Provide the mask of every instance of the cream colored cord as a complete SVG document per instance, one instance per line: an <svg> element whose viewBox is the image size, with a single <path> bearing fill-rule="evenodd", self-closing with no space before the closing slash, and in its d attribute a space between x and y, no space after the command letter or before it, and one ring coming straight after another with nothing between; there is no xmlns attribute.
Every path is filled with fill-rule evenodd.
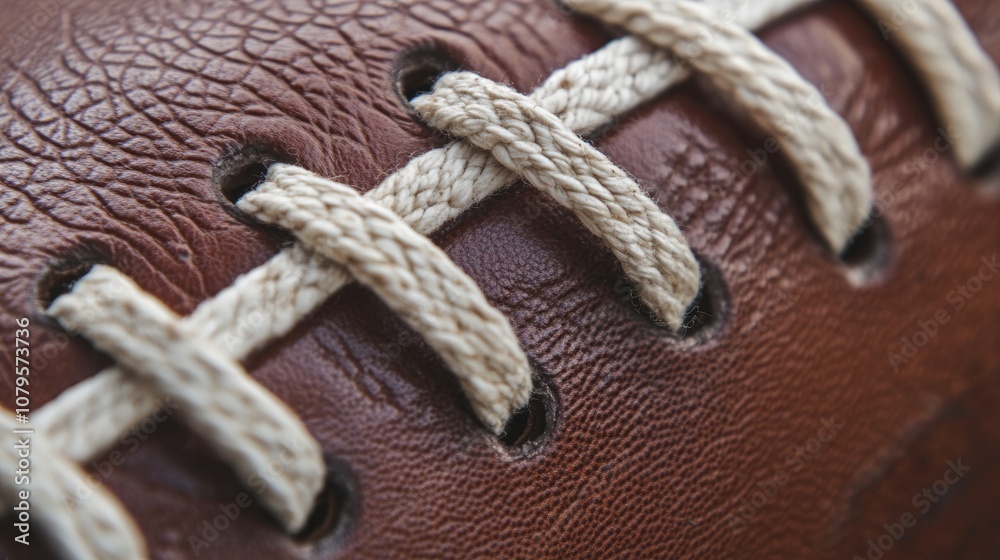
<svg viewBox="0 0 1000 560"><path fill-rule="evenodd" d="M644 194L633 180L596 149L570 130L555 116L527 97L472 73L460 72L446 75L439 79L432 93L412 100L414 108L433 125L492 153L498 161L575 213L584 225L606 243L621 263L627 275L637 283L640 295L671 329L679 329L685 311L697 294L699 286L698 263L675 222Z"/></svg>
<svg viewBox="0 0 1000 560"><path fill-rule="evenodd" d="M26 427L16 421L14 414L4 410L0 412L0 430L13 435L14 441L0 453L0 466L13 482L15 472L20 471L18 454L7 451L17 445L30 446L32 488L26 500L30 517L37 517L55 548L64 558L111 559L143 558L147 556L145 544L130 515L112 494L101 485L91 491L84 504L73 502L80 488L91 488L88 484L89 479L82 469L65 457L41 435L20 435L15 432ZM0 488L6 510L21 502L22 497L10 482L5 481Z"/></svg>
<svg viewBox="0 0 1000 560"><path fill-rule="evenodd" d="M635 36L670 50L700 73L733 103L744 108L759 126L777 140L801 180L812 216L829 244L838 254L868 216L872 201L871 172L847 123L826 104L821 94L788 64L745 29L720 19L714 10L702 4L685 0L578 0L578 9L603 21L624 27Z"/></svg>
<svg viewBox="0 0 1000 560"><path fill-rule="evenodd" d="M158 300L142 291L131 280L112 268L98 265L74 285L72 291L58 298L48 310L68 329L79 333L112 358L128 372L138 377L151 392L165 399L172 397L179 401L179 413L194 430L207 440L245 483L256 476L263 482L262 501L292 533L301 529L317 495L323 488L326 473L320 447L293 411L249 376L237 362L212 345L203 344L195 331L185 324ZM91 303L102 293L115 294L98 305ZM276 457L283 457L281 470L270 468Z"/></svg>
<svg viewBox="0 0 1000 560"><path fill-rule="evenodd" d="M35 478L43 488L40 519L65 557L133 560L145 556L141 536L114 497L101 489L72 511L60 503L84 475L76 465L107 449L123 427L134 425L156 410L156 395L173 397L182 403L180 415L211 442L241 477L258 474L265 461L292 454L296 467L275 476L264 501L289 532L302 526L322 485L325 470L318 446L294 412L250 378L236 361L282 336L354 277L368 285L438 350L458 377L479 418L496 433L531 390L527 362L511 328L466 275L424 237L521 176L563 204L610 247L653 310L674 328L699 287L697 265L678 227L613 163L580 138L664 92L687 77L691 67L781 140L806 192L812 217L834 250L842 248L869 210L872 196L867 167L847 126L796 72L747 32L812 2L808 0L712 0L699 3L674 0L573 0L568 6L634 32L559 70L528 97L467 72L444 76L431 93L414 100L414 107L432 124L462 139L419 156L363 197L348 187L290 166L273 166L264 185L240 202L248 212L291 229L300 241L198 307L190 317L179 318L115 270L98 266L50 308L55 316L114 358L118 364L67 390L37 413L36 447L47 459ZM995 146L1000 128L1000 77L950 2L923 0L912 24L898 27L890 39L924 77L943 122L956 127L959 163L970 167ZM789 111L799 111L812 120L789 132L779 119ZM861 0L877 18L892 13L890 0ZM0 477L0 497L5 508L15 501L13 480ZM0 466L17 460L9 447L0 452ZM0 411L0 429L15 421Z"/></svg>
<svg viewBox="0 0 1000 560"><path fill-rule="evenodd" d="M390 210L364 197L352 188L317 176L301 168L289 166L275 166L270 175L272 179L244 197L239 204L240 208L268 223L278 224L291 230L304 244L347 268L353 277L373 290L416 331L422 334L459 379L465 392L482 422L496 434L501 434L511 411L526 406L531 390L530 366L506 317L490 305L476 284L426 237L414 231Z"/></svg>

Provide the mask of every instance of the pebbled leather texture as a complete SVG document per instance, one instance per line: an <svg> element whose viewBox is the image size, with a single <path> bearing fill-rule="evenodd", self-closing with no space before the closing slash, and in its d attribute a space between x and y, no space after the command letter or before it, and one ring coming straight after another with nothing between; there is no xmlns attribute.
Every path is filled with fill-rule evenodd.
<svg viewBox="0 0 1000 560"><path fill-rule="evenodd" d="M442 362L368 291L351 285L291 333L245 363L249 372L297 411L321 444L346 492L339 528L311 543L289 537L255 504L199 552L201 558L839 558L861 557L909 511L917 521L881 558L995 558L1000 552L1000 339L1000 274L966 297L960 291L1000 249L1000 179L962 173L948 152L934 152L938 126L923 86L868 17L849 3L829 1L766 27L760 37L819 88L849 122L872 166L885 227L884 251L853 267L831 255L812 228L780 153L747 177L737 170L766 140L691 81L610 126L593 141L675 217L714 278L716 315L701 333L677 340L634 309L614 258L568 214L524 184L498 194L433 238L509 318L552 400L549 428L537 441L519 449L501 445L479 426ZM447 0L348 2L305 0L54 0L36 3L5 1L0 113L0 404L13 406L14 319L32 317L36 362L31 387L35 408L109 364L81 338L64 340L35 304L37 284L51 263L96 258L112 264L182 315L273 255L290 237L246 220L219 194L217 160L242 146L257 146L363 191L442 139L416 120L394 90L394 69L406 52L448 52L463 66L528 93L557 68L600 47L617 33L561 11L547 0ZM129 439L117 448L125 462L104 477L98 464L86 466L131 511L157 560L196 557L189 541L244 490L208 446L175 417L139 443ZM994 61L1000 61L1000 7L986 0L955 2ZM29 549L13 544L12 516L0 526L0 556L53 558L37 526ZM943 477L951 461L970 467L925 514L914 496ZM902 366L889 355L904 353L903 337L925 343ZM929 336L916 336L941 310L950 318Z"/></svg>

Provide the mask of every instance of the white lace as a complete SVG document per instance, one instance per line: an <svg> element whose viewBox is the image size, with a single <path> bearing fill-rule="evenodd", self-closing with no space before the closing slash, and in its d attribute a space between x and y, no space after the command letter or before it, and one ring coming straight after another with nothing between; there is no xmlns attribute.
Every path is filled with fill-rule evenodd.
<svg viewBox="0 0 1000 560"><path fill-rule="evenodd" d="M80 333L119 363L67 390L35 415L32 510L64 557L132 560L149 556L130 516L103 487L74 508L66 502L86 476L77 465L108 449L123 427L136 425L157 409L157 397L174 397L185 420L213 444L243 479L255 474L269 480L262 501L291 533L301 529L325 481L321 448L292 410L253 380L237 361L283 335L353 278L369 286L437 350L456 374L476 414L491 431L499 433L512 412L526 403L532 385L527 361L510 324L488 302L476 285L425 237L520 176L565 206L610 247L644 300L666 325L675 329L699 288L698 266L677 225L650 200L626 174L581 138L697 72L780 142L802 185L813 220L833 250L841 250L868 214L872 199L870 171L848 126L794 70L749 33L812 0L705 0L572 0L565 5L633 33L561 69L528 97L466 71L442 76L431 93L412 101L424 120L462 139L421 155L366 194L292 166L273 165L264 184L240 202L240 207L261 219L289 228L300 241L201 305L187 318L180 318L113 268L98 265L48 310L67 328ZM942 122L957 131L956 158L968 169L1000 140L1000 75L953 6L945 0L923 0L892 35L893 44L904 53L927 84ZM890 20L895 1L861 0L875 18ZM16 503L12 477L0 477L3 507ZM0 469L13 473L18 458L9 445L0 452ZM11 411L0 411L0 429L17 427ZM281 473L265 468L279 456L290 459Z"/></svg>

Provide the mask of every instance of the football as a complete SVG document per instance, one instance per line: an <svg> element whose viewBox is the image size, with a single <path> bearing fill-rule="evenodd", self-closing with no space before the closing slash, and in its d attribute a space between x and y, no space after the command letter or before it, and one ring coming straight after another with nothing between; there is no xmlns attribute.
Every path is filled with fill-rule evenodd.
<svg viewBox="0 0 1000 560"><path fill-rule="evenodd" d="M987 0L214 0L0 0L0 430L0 558L21 559L695 559L990 559L1000 557L1000 7Z"/></svg>

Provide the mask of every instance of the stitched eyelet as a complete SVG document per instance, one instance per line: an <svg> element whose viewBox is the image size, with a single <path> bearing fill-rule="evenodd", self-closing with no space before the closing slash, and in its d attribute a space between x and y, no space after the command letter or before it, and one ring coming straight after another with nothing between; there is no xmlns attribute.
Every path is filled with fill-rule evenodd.
<svg viewBox="0 0 1000 560"><path fill-rule="evenodd" d="M547 414L544 399L539 392L534 392L526 406L514 412L505 427L504 433L499 436L500 441L511 447L521 447L527 443L536 439L545 432L547 423L546 418Z"/></svg>
<svg viewBox="0 0 1000 560"><path fill-rule="evenodd" d="M722 280L721 272L713 265L709 263L699 256L698 260L701 272L701 285L698 293L686 312L678 336L683 339L696 343L703 343L715 336L722 328L727 309L727 291Z"/></svg>
<svg viewBox="0 0 1000 560"><path fill-rule="evenodd" d="M396 93L409 109L409 102L416 97L432 90L437 79L443 74L461 69L461 64L453 55L438 45L434 44L406 52L398 61L393 72L393 83Z"/></svg>
<svg viewBox="0 0 1000 560"><path fill-rule="evenodd" d="M1000 173L1000 146L995 146L992 150L984 155L970 170L971 175L977 177L998 176Z"/></svg>
<svg viewBox="0 0 1000 560"><path fill-rule="evenodd" d="M889 229L884 219L879 213L869 217L858 233L852 238L840 255L840 260L847 268L847 274L851 281L857 285L862 285L877 280L885 269L890 259L890 238Z"/></svg>
<svg viewBox="0 0 1000 560"><path fill-rule="evenodd" d="M216 162L213 172L213 181L222 198L230 203L225 205L231 212L242 218L248 218L234 205L240 198L261 183L265 178L269 167L276 163L296 163L293 158L260 142L250 142L239 145L224 152Z"/></svg>
<svg viewBox="0 0 1000 560"><path fill-rule="evenodd" d="M514 412L508 421L503 434L496 437L506 453L516 456L525 456L530 455L540 449L548 435L553 432L555 421L555 398L550 386L542 380L537 374L533 378L534 389L526 406Z"/></svg>
<svg viewBox="0 0 1000 560"><path fill-rule="evenodd" d="M311 546L323 546L331 541L339 541L343 538L357 509L356 499L353 490L355 486L345 474L341 468L333 467L328 471L327 482L322 492L317 496L314 507L304 527L294 538L300 545ZM326 464L332 464L328 459Z"/></svg>
<svg viewBox="0 0 1000 560"><path fill-rule="evenodd" d="M104 256L90 249L79 249L67 257L54 259L40 275L35 285L35 303L38 309L43 315L55 299L71 291L76 282L90 271L93 266L107 262Z"/></svg>
<svg viewBox="0 0 1000 560"><path fill-rule="evenodd" d="M681 327L674 335L678 338L693 343L702 343L713 337L721 328L726 310L727 291L721 280L721 274L715 267L696 254L701 272L701 285L698 293L686 312L683 319ZM636 285L627 277L622 274L615 283L614 292L630 305L633 310L646 319L652 328L667 331L667 326L639 297Z"/></svg>
<svg viewBox="0 0 1000 560"><path fill-rule="evenodd" d="M448 135L436 128L427 126L412 107L410 101L420 95L430 92L441 75L462 69L462 65L457 57L446 49L435 43L405 52L396 63L392 76L393 87L397 96L403 104L408 115L425 129L437 145L444 145L451 139Z"/></svg>
<svg viewBox="0 0 1000 560"><path fill-rule="evenodd" d="M975 181L978 187L977 190L983 192L987 197L995 199L995 197L1000 196L1000 148L999 148L986 157L975 167L971 171L971 176Z"/></svg>

